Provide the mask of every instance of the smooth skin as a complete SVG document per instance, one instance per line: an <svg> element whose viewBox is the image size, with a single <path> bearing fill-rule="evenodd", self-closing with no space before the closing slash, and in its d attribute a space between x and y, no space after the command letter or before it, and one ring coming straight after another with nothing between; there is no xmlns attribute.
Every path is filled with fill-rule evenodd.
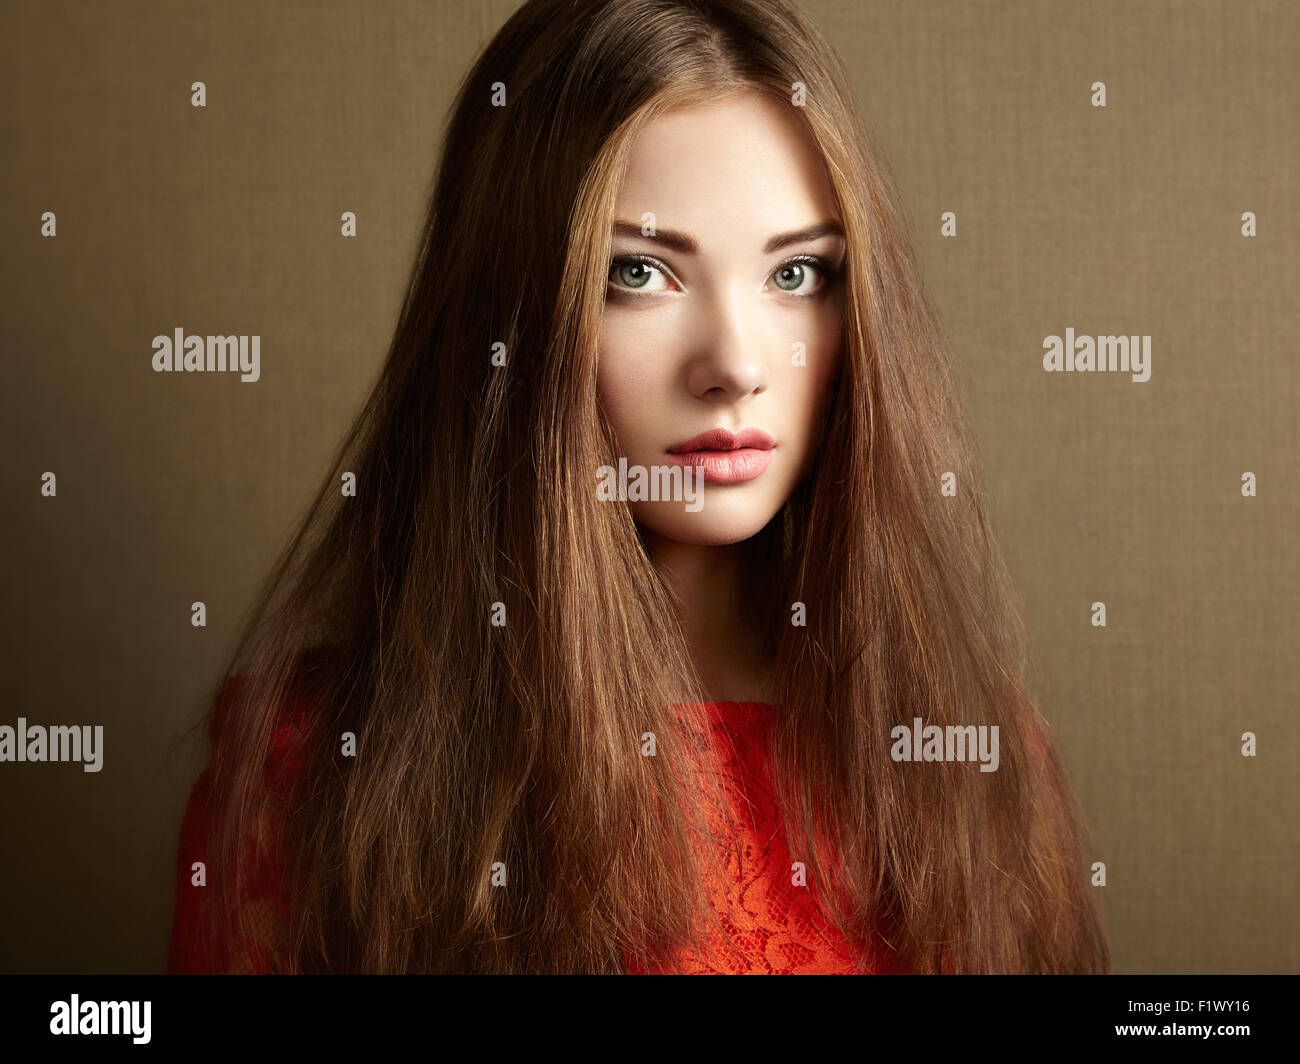
<svg viewBox="0 0 1300 1064"><path fill-rule="evenodd" d="M704 484L702 509L692 513L681 500L628 502L654 563L679 597L683 628L710 701L772 701L771 666L753 653L758 628L773 619L743 617L737 594L741 572L737 545L758 533L780 510L808 469L820 442L842 339L844 238L837 230L841 220L821 156L789 102L750 90L721 100L674 110L650 122L635 139L617 203L608 289L599 337L598 396L629 465L665 466L668 449L710 428L761 428L777 441L770 464L756 479L736 484ZM833 229L771 248L774 239L827 224ZM641 235L645 212L653 212L654 236ZM683 248L674 235L689 237L695 250ZM796 343L804 345L803 365L796 358Z"/></svg>

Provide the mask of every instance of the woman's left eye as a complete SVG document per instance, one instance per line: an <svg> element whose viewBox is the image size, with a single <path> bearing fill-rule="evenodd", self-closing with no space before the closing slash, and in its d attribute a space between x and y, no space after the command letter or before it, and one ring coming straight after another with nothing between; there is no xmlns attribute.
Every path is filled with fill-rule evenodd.
<svg viewBox="0 0 1300 1064"><path fill-rule="evenodd" d="M823 261L812 257L805 257L785 263L771 275L779 289L790 294L802 296L814 294L829 280L830 271Z"/></svg>

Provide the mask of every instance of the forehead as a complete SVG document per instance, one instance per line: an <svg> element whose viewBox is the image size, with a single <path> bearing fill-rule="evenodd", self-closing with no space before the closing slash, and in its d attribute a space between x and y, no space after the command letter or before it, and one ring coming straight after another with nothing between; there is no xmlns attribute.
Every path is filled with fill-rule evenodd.
<svg viewBox="0 0 1300 1064"><path fill-rule="evenodd" d="M795 228L836 215L833 191L821 155L793 105L767 93L747 92L719 100L678 108L649 120L631 143L627 170L618 195L618 218L640 222L643 212L654 212L657 225L697 233L704 247L720 236Z"/></svg>

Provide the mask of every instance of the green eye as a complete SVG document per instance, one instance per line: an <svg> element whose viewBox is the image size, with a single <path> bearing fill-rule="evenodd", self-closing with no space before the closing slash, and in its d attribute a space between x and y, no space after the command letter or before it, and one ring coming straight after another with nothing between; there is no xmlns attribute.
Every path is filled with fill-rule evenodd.
<svg viewBox="0 0 1300 1064"><path fill-rule="evenodd" d="M649 280L651 268L644 263L637 262L616 267L619 281L628 287L637 288L643 287Z"/></svg>
<svg viewBox="0 0 1300 1064"><path fill-rule="evenodd" d="M803 282L804 276L804 267L800 264L794 263L781 268L774 274L778 287L788 291L797 290Z"/></svg>
<svg viewBox="0 0 1300 1064"><path fill-rule="evenodd" d="M619 256L611 261L607 282L613 290L634 291L663 291L669 288L668 279L670 275L668 269L657 261L641 255L633 256ZM771 276L779 290L800 297L811 297L820 293L834 276L834 270L825 260L815 256L801 256L778 267Z"/></svg>
<svg viewBox="0 0 1300 1064"><path fill-rule="evenodd" d="M814 257L804 257L787 263L777 269L772 276L778 288L786 292L801 295L813 295L830 279L832 272L822 259ZM810 280L814 283L804 288L804 282Z"/></svg>
<svg viewBox="0 0 1300 1064"><path fill-rule="evenodd" d="M617 289L651 291L667 290L666 271L656 263L644 257L623 256L612 260L608 278L610 285Z"/></svg>

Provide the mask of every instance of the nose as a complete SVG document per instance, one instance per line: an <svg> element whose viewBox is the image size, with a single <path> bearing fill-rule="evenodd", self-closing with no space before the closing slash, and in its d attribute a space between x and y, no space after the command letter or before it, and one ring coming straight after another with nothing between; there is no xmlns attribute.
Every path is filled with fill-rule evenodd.
<svg viewBox="0 0 1300 1064"><path fill-rule="evenodd" d="M765 391L769 382L769 367L762 349L762 328L758 301L747 298L734 286L723 301L705 303L700 309L704 319L700 332L702 341L685 367L687 390L697 398L733 402Z"/></svg>

